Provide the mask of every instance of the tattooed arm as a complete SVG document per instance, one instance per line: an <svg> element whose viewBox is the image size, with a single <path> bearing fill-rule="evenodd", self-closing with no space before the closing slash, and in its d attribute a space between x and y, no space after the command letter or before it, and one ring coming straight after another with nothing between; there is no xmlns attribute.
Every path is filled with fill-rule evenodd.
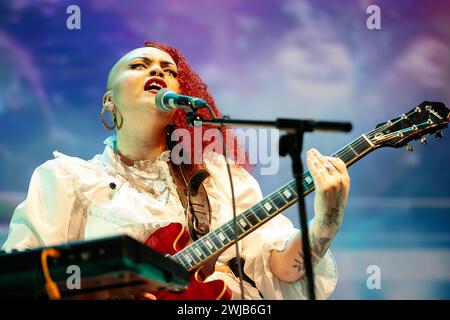
<svg viewBox="0 0 450 320"><path fill-rule="evenodd" d="M338 231L343 218L345 205L347 201L350 185L350 180L345 164L339 158L324 157L316 149L311 149L307 154L307 163L314 181L316 189L314 203L315 216L309 228L309 234L310 244L313 266L319 262L325 254ZM270 262L271 269L274 275L282 281L291 282L297 281L305 275L305 271L302 244L300 232L298 232L289 240L287 246L283 251L273 251L271 255Z"/></svg>

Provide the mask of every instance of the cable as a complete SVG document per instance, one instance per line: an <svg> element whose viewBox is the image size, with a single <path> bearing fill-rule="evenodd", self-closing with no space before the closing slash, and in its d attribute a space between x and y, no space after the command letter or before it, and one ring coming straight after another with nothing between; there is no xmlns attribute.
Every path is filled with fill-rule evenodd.
<svg viewBox="0 0 450 320"><path fill-rule="evenodd" d="M235 244L237 263L238 274L241 294L241 299L245 301L245 293L243 283L243 273L241 260L238 243L238 235L237 228L236 211L235 196L233 180L231 172L230 164L227 157L226 152L226 148L225 137L222 131L223 126L216 127L221 134L222 140L222 152L225 159L228 176L231 190L232 205L233 219L233 228ZM212 117L217 118L214 111L208 104L208 109Z"/></svg>
<svg viewBox="0 0 450 320"><path fill-rule="evenodd" d="M225 127L222 125L217 127L217 128L221 135L222 139L222 153L225 159L227 171L229 179L231 191L232 204L233 220L233 224L234 238L236 251L237 265L239 281L240 285L241 297L242 300L245 300L245 296L243 282L243 273L241 260L238 243L237 223L236 216L236 209L234 188L230 165L226 153L226 149L225 138L223 133L221 129ZM216 118L216 114L212 108L208 103L206 107L213 118Z"/></svg>
<svg viewBox="0 0 450 320"><path fill-rule="evenodd" d="M238 243L237 223L236 216L236 211L235 196L234 189L233 180L231 172L230 164L226 155L226 149L225 138L222 131L223 126L219 126L218 129L221 133L222 139L222 149L223 155L225 159L227 171L229 179L231 191L233 219L233 228L235 244L238 271L239 283L240 283L241 299L245 301L245 296L243 284L243 272Z"/></svg>
<svg viewBox="0 0 450 320"><path fill-rule="evenodd" d="M46 248L42 250L41 257L41 263L44 276L46 282L45 285L46 290L50 300L59 300L61 299L61 295L59 290L56 284L52 279L49 271L47 258L48 256L53 257L59 257L59 251L53 248Z"/></svg>

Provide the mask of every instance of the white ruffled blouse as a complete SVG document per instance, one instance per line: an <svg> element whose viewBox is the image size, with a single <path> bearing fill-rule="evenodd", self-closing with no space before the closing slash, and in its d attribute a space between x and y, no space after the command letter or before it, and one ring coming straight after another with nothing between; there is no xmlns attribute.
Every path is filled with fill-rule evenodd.
<svg viewBox="0 0 450 320"><path fill-rule="evenodd" d="M106 147L102 155L97 155L88 161L54 152L55 158L44 163L35 170L32 176L27 197L16 209L12 218L7 239L3 246L2 250L23 249L54 245L73 241L86 240L120 234L126 234L143 242L157 229L173 222L179 222L187 227L187 221L167 164L170 157L168 151L163 152L156 161L139 161L132 167L127 167L118 160L114 151L115 145L115 135L105 140ZM279 214L239 242L241 255L245 259L244 272L255 282L257 289L244 281L245 297L253 299L261 299L260 292L265 299L307 299L307 286L304 278L292 283L282 282L272 274L269 264L270 250L282 250L291 236L298 231L286 217ZM223 155L211 154L204 161L210 176L204 182L212 210L211 229L215 229L232 218L232 206L228 176ZM262 199L262 193L256 180L245 169L231 164L237 213L242 212ZM337 266L329 250L322 260L314 267L316 295L318 299L326 299L333 291L337 282ZM240 299L239 280L232 273L216 271L209 279L223 279L233 292L233 299ZM151 193L139 192L126 178L127 170L138 176L149 177ZM217 263L224 265L235 256L235 247L231 246L219 258ZM116 185L116 189L112 190L109 185L113 181Z"/></svg>

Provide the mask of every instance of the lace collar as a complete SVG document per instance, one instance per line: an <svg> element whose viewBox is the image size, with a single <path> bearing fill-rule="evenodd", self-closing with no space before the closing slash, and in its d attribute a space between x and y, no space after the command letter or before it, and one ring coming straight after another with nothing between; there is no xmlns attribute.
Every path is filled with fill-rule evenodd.
<svg viewBox="0 0 450 320"><path fill-rule="evenodd" d="M109 165L115 166L117 162L122 169L125 165L120 159L120 155L116 154L118 149L117 148L117 135L113 135L106 138L103 143L106 145L105 151L103 155L104 162ZM170 160L171 156L170 150L164 150L154 161L150 160L139 160L134 162L133 166L131 166L128 168L136 169L140 171L146 171L155 167Z"/></svg>

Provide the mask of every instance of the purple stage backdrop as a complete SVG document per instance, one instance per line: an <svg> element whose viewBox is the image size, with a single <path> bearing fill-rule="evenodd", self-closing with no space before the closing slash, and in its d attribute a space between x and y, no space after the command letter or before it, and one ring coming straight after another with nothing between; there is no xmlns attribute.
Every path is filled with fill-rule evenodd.
<svg viewBox="0 0 450 320"><path fill-rule="evenodd" d="M425 100L450 103L450 1L380 0L327 1L323 0L230 0L218 1L196 0L100 1L0 0L0 245L6 238L9 222L15 207L25 198L30 177L35 167L52 157L52 150L87 159L103 150L103 140L108 134L100 123L101 102L109 70L116 60L130 50L141 46L146 39L159 41L178 47L204 79L223 113L238 118L271 120L280 117L351 121L355 127L350 134L319 132L305 135L305 151L313 146L328 155L362 133L373 129L376 124L396 117ZM450 291L450 138L445 136L439 142L430 136L428 146L414 144L415 152L383 148L350 167L352 182L350 198L343 225L331 248L338 263L339 281L331 299L450 299ZM258 163L254 173L265 195L292 178L289 159L280 159L270 174L263 174L264 158L259 151L250 154ZM70 28L70 4L80 8L79 30ZM286 210L286 214L298 227L297 206ZM372 288L370 277L376 269L380 273L380 286ZM312 195L307 200L308 216L312 217ZM380 20L374 16L371 5L378 5ZM276 143L269 149L272 161L277 152Z"/></svg>

